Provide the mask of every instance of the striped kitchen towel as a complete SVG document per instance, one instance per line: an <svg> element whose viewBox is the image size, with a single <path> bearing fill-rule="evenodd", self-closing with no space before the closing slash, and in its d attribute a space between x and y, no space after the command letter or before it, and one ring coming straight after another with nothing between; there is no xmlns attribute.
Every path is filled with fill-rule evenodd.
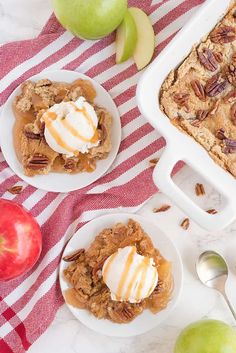
<svg viewBox="0 0 236 353"><path fill-rule="evenodd" d="M39 261L32 271L23 277L0 285L0 353L24 353L36 339L47 329L54 317L57 310L63 302L58 283L58 266L63 247L76 229L86 222L99 215L117 210L120 206L124 210L134 212L157 190L152 181L152 170L149 166L149 160L155 157L164 146L164 139L147 122L140 114L135 101L136 84L142 73L138 72L132 60L120 65L115 65L115 55L114 34L96 42L80 40L62 28L53 15L40 35L36 39L6 44L0 47L0 106L2 106L10 94L18 85L31 76L44 70L63 69L75 70L92 77L99 82L109 91L120 111L122 127L122 142L117 158L108 172L100 180L81 190L67 194L57 194L35 189L20 180L10 169L0 153L0 196L18 202L31 212L41 226L43 234L43 250ZM128 5L141 7L149 14L156 34L156 44L155 57L161 51L196 10L203 0L130 0ZM17 183L25 187L21 195L11 195L6 191Z"/></svg>

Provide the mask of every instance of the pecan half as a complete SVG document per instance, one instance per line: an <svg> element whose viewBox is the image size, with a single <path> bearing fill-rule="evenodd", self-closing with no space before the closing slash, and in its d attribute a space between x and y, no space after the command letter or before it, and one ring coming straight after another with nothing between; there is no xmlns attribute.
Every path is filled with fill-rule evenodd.
<svg viewBox="0 0 236 353"><path fill-rule="evenodd" d="M149 161L149 166L151 167L155 167L157 164L159 160L159 158L155 158Z"/></svg>
<svg viewBox="0 0 236 353"><path fill-rule="evenodd" d="M196 114L196 118L201 121L205 120L207 117L209 113L209 110L198 110Z"/></svg>
<svg viewBox="0 0 236 353"><path fill-rule="evenodd" d="M85 249L79 249L72 253L63 257L63 261L68 262L72 262L78 260L81 255L85 252Z"/></svg>
<svg viewBox="0 0 236 353"><path fill-rule="evenodd" d="M214 52L213 54L215 58L218 63L222 63L223 61L223 54L220 52Z"/></svg>
<svg viewBox="0 0 236 353"><path fill-rule="evenodd" d="M125 320L129 320L129 321L133 319L134 315L134 313L128 308L126 307L125 306L121 312L121 318L122 316Z"/></svg>
<svg viewBox="0 0 236 353"><path fill-rule="evenodd" d="M225 140L227 138L225 134L225 129L221 128L218 130L217 129L216 136L217 138L221 140Z"/></svg>
<svg viewBox="0 0 236 353"><path fill-rule="evenodd" d="M219 73L215 75L207 81L205 88L206 95L210 97L214 97L223 92L225 89L227 85L227 81L225 80L222 81L221 76Z"/></svg>
<svg viewBox="0 0 236 353"><path fill-rule="evenodd" d="M187 230L189 227L190 226L190 222L189 218L185 218L181 224L179 225L185 230Z"/></svg>
<svg viewBox="0 0 236 353"><path fill-rule="evenodd" d="M212 214L217 214L218 212L218 211L214 209L210 209L206 211L207 213Z"/></svg>
<svg viewBox="0 0 236 353"><path fill-rule="evenodd" d="M6 190L9 192L14 195L17 195L21 193L23 189L23 186L14 186Z"/></svg>
<svg viewBox="0 0 236 353"><path fill-rule="evenodd" d="M36 152L28 162L27 167L28 168L32 170L37 170L42 169L48 166L49 160L47 156L37 153Z"/></svg>
<svg viewBox="0 0 236 353"><path fill-rule="evenodd" d="M235 153L236 151L236 141L232 139L227 138L223 140L223 153L228 154Z"/></svg>
<svg viewBox="0 0 236 353"><path fill-rule="evenodd" d="M231 107L230 111L230 115L232 123L235 125L236 125L236 103L234 103Z"/></svg>
<svg viewBox="0 0 236 353"><path fill-rule="evenodd" d="M166 204L167 205L162 205L162 206L158 208L154 208L153 211L153 213L165 212L171 208L171 206Z"/></svg>
<svg viewBox="0 0 236 353"><path fill-rule="evenodd" d="M186 107L186 109L189 109L188 104L188 100L190 96L190 94L188 93L175 93L173 97L174 100L177 105L181 107Z"/></svg>
<svg viewBox="0 0 236 353"><path fill-rule="evenodd" d="M41 139L41 135L39 134L33 133L32 131L28 131L26 130L25 129L24 134L28 139L36 140L40 140Z"/></svg>
<svg viewBox="0 0 236 353"><path fill-rule="evenodd" d="M231 64L227 66L226 65L225 73L228 80L230 84L234 85L235 87L236 85L236 64Z"/></svg>
<svg viewBox="0 0 236 353"><path fill-rule="evenodd" d="M224 98L225 99L223 99L225 103L231 103L235 101L236 101L236 89L234 89L230 91Z"/></svg>
<svg viewBox="0 0 236 353"><path fill-rule="evenodd" d="M205 92L204 87L199 80L192 80L191 83L192 88L195 94L200 100L204 101L206 100L206 96Z"/></svg>
<svg viewBox="0 0 236 353"><path fill-rule="evenodd" d="M195 192L197 196L201 196L205 195L205 189L203 185L204 184L197 183L195 186Z"/></svg>
<svg viewBox="0 0 236 353"><path fill-rule="evenodd" d="M198 52L198 56L199 60L202 65L203 66L208 70L212 72L216 71L218 67L218 62L215 57L213 53L210 49L206 48L201 52Z"/></svg>
<svg viewBox="0 0 236 353"><path fill-rule="evenodd" d="M233 42L236 38L236 35L235 30L233 27L229 26L220 26L213 31L210 36L211 41L215 43L219 43L221 44Z"/></svg>

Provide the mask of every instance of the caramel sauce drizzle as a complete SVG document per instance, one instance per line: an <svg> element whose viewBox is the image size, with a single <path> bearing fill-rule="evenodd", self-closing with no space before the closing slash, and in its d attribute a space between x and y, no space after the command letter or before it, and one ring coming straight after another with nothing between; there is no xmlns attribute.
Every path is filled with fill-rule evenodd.
<svg viewBox="0 0 236 353"><path fill-rule="evenodd" d="M144 260L145 264L142 269L142 271L141 280L139 285L137 289L136 298L136 300L141 300L142 298L142 292L145 282L146 276L148 269L148 265L150 264L150 260L149 258L145 258Z"/></svg>
<svg viewBox="0 0 236 353"><path fill-rule="evenodd" d="M119 283L117 293L117 298L121 298L122 296L122 291L127 278L129 273L130 268L134 259L135 254L136 252L136 248L134 247L132 247L132 249L129 255L128 255L124 269Z"/></svg>

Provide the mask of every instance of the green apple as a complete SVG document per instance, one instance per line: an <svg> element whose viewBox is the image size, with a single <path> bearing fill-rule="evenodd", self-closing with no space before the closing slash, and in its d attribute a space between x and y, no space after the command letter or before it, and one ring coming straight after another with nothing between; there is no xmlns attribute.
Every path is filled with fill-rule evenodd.
<svg viewBox="0 0 236 353"><path fill-rule="evenodd" d="M76 36L87 39L99 39L111 33L119 26L123 19L127 9L127 0L53 0L55 14L60 23L68 30L72 32Z"/></svg>
<svg viewBox="0 0 236 353"><path fill-rule="evenodd" d="M136 25L132 16L129 11L128 9L123 20L120 26L118 27L116 37L116 63L121 63L132 57L137 41L137 30Z"/></svg>
<svg viewBox="0 0 236 353"><path fill-rule="evenodd" d="M134 51L133 57L139 71L143 68L148 65L151 60L152 59L155 47L155 36L153 28L149 18L142 10L138 8L133 7L129 9L129 10L136 24L137 32L138 36L137 43L136 47Z"/></svg>
<svg viewBox="0 0 236 353"><path fill-rule="evenodd" d="M223 322L215 320L203 320L192 324L185 328L177 340L175 347L174 353L236 353L236 330L231 327Z"/></svg>

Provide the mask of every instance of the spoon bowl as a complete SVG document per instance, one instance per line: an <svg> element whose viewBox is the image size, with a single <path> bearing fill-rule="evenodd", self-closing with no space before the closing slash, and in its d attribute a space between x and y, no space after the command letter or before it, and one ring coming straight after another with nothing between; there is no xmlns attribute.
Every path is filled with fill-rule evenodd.
<svg viewBox="0 0 236 353"><path fill-rule="evenodd" d="M228 266L225 260L221 255L216 252L212 251L206 251L200 255L196 264L196 268L198 276L201 282L206 286L218 290L222 294L226 301L233 315L236 321L236 314L227 296L225 291L225 287L228 276L229 271L228 270Z"/></svg>

